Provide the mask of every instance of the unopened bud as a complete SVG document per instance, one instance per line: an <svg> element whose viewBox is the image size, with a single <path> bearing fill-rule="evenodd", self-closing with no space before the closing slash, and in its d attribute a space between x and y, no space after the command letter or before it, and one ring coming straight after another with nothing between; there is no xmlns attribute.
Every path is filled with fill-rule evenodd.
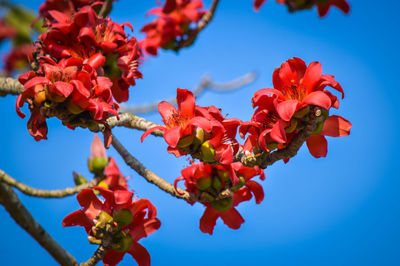
<svg viewBox="0 0 400 266"><path fill-rule="evenodd" d="M88 163L89 171L95 174L99 174L99 173L103 172L104 168L108 165L108 159L103 157L97 157L93 158L89 158Z"/></svg>
<svg viewBox="0 0 400 266"><path fill-rule="evenodd" d="M133 221L133 217L131 211L127 209L121 209L120 211L114 212L113 217L116 222L123 227L128 225Z"/></svg>
<svg viewBox="0 0 400 266"><path fill-rule="evenodd" d="M212 181L210 177L202 177L204 178L199 178L196 183L196 186L199 190L204 191L208 189L212 184Z"/></svg>
<svg viewBox="0 0 400 266"><path fill-rule="evenodd" d="M225 198L220 200L211 202L211 206L215 209L221 212L223 212L229 210L232 206L232 198Z"/></svg>
<svg viewBox="0 0 400 266"><path fill-rule="evenodd" d="M126 252L130 247L132 243L133 240L129 234L125 234L118 242L113 245L112 246L113 249L122 253Z"/></svg>
<svg viewBox="0 0 400 266"><path fill-rule="evenodd" d="M88 236L88 239L89 243L93 244L100 245L102 244L102 240L100 239L98 239L92 236Z"/></svg>
<svg viewBox="0 0 400 266"><path fill-rule="evenodd" d="M230 175L228 171L222 170L218 170L217 173L219 177L222 180L226 182L230 180Z"/></svg>
<svg viewBox="0 0 400 266"><path fill-rule="evenodd" d="M81 174L74 172L73 171L73 176L75 185L77 186L88 183L88 182Z"/></svg>
<svg viewBox="0 0 400 266"><path fill-rule="evenodd" d="M84 110L77 105L75 104L70 100L68 102L67 100L66 106L69 112L71 112L73 114L79 114L83 112Z"/></svg>
<svg viewBox="0 0 400 266"><path fill-rule="evenodd" d="M223 184L219 178L218 177L214 177L212 184L213 188L216 189L216 190L218 193L221 189L223 185Z"/></svg>
<svg viewBox="0 0 400 266"><path fill-rule="evenodd" d="M211 144L207 141L203 143L200 148L201 149L202 161L207 162L214 162L215 151Z"/></svg>
<svg viewBox="0 0 400 266"><path fill-rule="evenodd" d="M188 135L180 139L177 145L178 148L183 149L188 147L193 143L194 137L193 135Z"/></svg>
<svg viewBox="0 0 400 266"><path fill-rule="evenodd" d="M102 211L99 215L97 220L98 220L96 227L103 228L108 224L113 222L113 218L106 212Z"/></svg>
<svg viewBox="0 0 400 266"><path fill-rule="evenodd" d="M195 136L194 143L198 144L202 144L204 141L205 131L203 129L199 128L197 128L195 132Z"/></svg>
<svg viewBox="0 0 400 266"><path fill-rule="evenodd" d="M203 192L202 194L201 192L200 198L204 201L209 202L213 202L215 199L211 194L207 192Z"/></svg>
<svg viewBox="0 0 400 266"><path fill-rule="evenodd" d="M230 189L233 191L236 191L242 187L243 187L245 183L245 179L242 175L241 177L240 175L238 183Z"/></svg>

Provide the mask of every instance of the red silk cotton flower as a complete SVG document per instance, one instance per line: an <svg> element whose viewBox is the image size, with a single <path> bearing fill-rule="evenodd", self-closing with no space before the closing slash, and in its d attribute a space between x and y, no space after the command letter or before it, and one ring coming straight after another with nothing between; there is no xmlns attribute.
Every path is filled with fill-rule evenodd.
<svg viewBox="0 0 400 266"><path fill-rule="evenodd" d="M202 202L206 207L205 211L200 220L200 229L202 232L212 234L218 218L221 218L228 227L234 229L239 229L244 220L235 207L241 202L250 200L254 194L254 196L257 204L262 203L264 196L263 188L256 182L250 179L258 175L262 181L265 179L264 171L257 167L251 168L245 167L239 162L231 164L229 167L217 165L211 165L203 163L197 164L193 164L181 171L182 176L175 180L175 189L178 181L183 180L187 191L204 201ZM232 171L239 177L239 181L235 185L232 181ZM226 191L229 195L222 196Z"/></svg>
<svg viewBox="0 0 400 266"><path fill-rule="evenodd" d="M83 226L88 234L89 241L94 244L101 244L104 237L110 237L112 245L103 258L104 265L114 266L121 261L126 253L130 254L140 266L150 266L150 256L147 250L143 246L138 243L139 239L146 237L155 231L160 227L161 223L156 217L157 213L156 209L150 201L143 199L132 201L133 192L122 190L112 191L99 186L94 188L82 190L77 196L78 201L82 208L68 215L63 219L62 223L64 227L73 226ZM104 201L100 200L94 192L94 189L98 191L104 199Z"/></svg>
<svg viewBox="0 0 400 266"><path fill-rule="evenodd" d="M195 105L195 99L193 93L188 90L177 88L177 99L178 109L169 103L164 101L158 105L158 109L166 126L159 126L151 128L142 135L141 141L155 130L160 130L164 132L164 139L169 144L168 151L178 156L189 154L196 158L206 162L219 162L223 164L228 164L232 162L233 158L233 146L237 146L233 139L240 121L236 119L224 119L219 110L213 106L205 108Z"/></svg>
<svg viewBox="0 0 400 266"><path fill-rule="evenodd" d="M140 30L146 34L146 36L140 43L141 47L149 54L153 55L157 55L157 51L161 47L165 49L175 49L175 43L183 38L183 37L190 29L191 23L198 22L205 13L205 11L200 9L203 7L202 1L196 0L166 0L164 6L151 9L148 13L158 16L158 18L146 25Z"/></svg>
<svg viewBox="0 0 400 266"><path fill-rule="evenodd" d="M320 18L326 16L331 6L335 6L340 9L343 13L348 14L350 11L350 6L347 0L307 0L303 1L293 0L276 0L279 4L283 4L287 5L289 12L293 12L301 10L310 9L314 6L317 6L318 14ZM254 10L258 11L262 4L266 3L266 0L254 0Z"/></svg>

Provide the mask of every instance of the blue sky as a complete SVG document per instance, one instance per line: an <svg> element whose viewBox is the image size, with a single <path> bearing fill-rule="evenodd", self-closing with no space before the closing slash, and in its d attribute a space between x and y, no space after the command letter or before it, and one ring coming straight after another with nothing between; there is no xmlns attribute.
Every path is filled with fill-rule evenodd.
<svg viewBox="0 0 400 266"><path fill-rule="evenodd" d="M400 58L398 50L399 36L397 13L400 3L392 0L369 3L359 0L349 0L353 11L347 16L334 9L323 19L319 19L315 10L289 14L284 7L269 0L258 13L253 12L251 0L229 1L221 0L215 19L200 35L195 45L178 53L162 52L157 57L149 59L140 67L144 76L131 91L130 103L135 104L157 101L175 95L177 87L193 88L206 72L216 81L228 81L251 71L256 71L260 74L256 82L240 90L229 93L208 92L199 99L199 105L214 105L223 109L224 114L246 120L252 116L251 97L258 89L272 86L272 71L284 61L294 56L300 57L307 62L320 61L326 74L333 74L345 90L345 98L336 114L344 116L353 123L351 136L343 138L328 138L328 157L314 160L305 147L286 165L280 162L266 170L266 180L262 183L266 196L262 204L244 203L238 208L246 221L239 230L231 230L219 221L212 236L201 233L197 227L204 208L199 205L191 206L166 194L144 180L124 164L118 154L111 148L107 153L115 158L124 174L131 177L129 184L140 198L148 198L156 205L162 225L161 229L140 242L149 250L154 265L400 265L399 251L400 247L400 207L398 149L397 141L399 126L398 112ZM47 141L35 142L26 129L27 119L21 120L15 112L15 97L0 98L1 123L0 168L19 180L34 187L52 189L72 186L72 170L89 176L86 164L93 133L81 129L69 130L56 119L48 120L49 132ZM88 243L83 228L62 228L61 219L79 207L75 197L45 200L29 197L18 193L24 203L38 221L71 253L80 261L87 260L97 247ZM187 165L185 158L177 159L166 152L166 145L162 138L148 137L142 145L139 140L141 132L117 128L114 133L127 148L150 169L171 182L180 175L180 170ZM13 222L3 208L0 208L0 223L3 239L0 250L3 265L55 265L54 260L28 235ZM141 37L140 28L152 19L144 15L147 10L155 5L155 1L119 0L110 16L118 22L130 21L135 29L134 36ZM42 1L17 1L36 11ZM160 122L160 116L156 113L144 116L149 120ZM121 265L131 265L133 260L127 256Z"/></svg>

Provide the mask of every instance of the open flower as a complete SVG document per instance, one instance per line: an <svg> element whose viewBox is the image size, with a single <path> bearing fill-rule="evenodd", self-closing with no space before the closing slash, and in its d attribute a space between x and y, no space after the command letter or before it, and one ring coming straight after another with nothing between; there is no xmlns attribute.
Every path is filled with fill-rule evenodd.
<svg viewBox="0 0 400 266"><path fill-rule="evenodd" d="M112 245L103 258L104 265L115 265L122 260L125 254L128 253L133 257L140 266L150 266L150 256L148 252L138 241L154 232L160 227L161 223L156 217L157 213L156 209L152 203L146 199L132 200L133 193L129 191L123 190L112 191L101 187L96 187L92 189L84 189L77 195L77 199L82 209L74 212L68 215L63 219L62 223L64 227L73 226L83 226L88 234L89 241L94 244L101 244L105 235L111 238ZM105 200L101 201L94 192L94 189L98 191Z"/></svg>
<svg viewBox="0 0 400 266"><path fill-rule="evenodd" d="M205 212L200 220L200 229L202 232L212 234L217 219L221 218L227 226L233 229L238 229L244 221L242 217L235 208L241 202L250 200L254 194L257 204L261 203L264 197L264 193L262 187L256 182L250 179L258 175L262 181L265 179L264 171L257 167L252 168L244 167L239 161L228 166L214 165L205 164L205 163L194 164L180 171L183 175L175 180L175 189L179 180L183 180L187 191L203 200L202 204L206 206ZM225 197L221 195L228 193ZM237 177L237 182L234 181Z"/></svg>

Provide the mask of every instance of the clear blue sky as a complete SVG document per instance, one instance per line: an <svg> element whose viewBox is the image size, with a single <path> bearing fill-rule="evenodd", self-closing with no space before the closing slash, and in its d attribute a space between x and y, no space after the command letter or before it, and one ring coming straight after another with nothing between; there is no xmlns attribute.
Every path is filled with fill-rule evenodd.
<svg viewBox="0 0 400 266"><path fill-rule="evenodd" d="M319 19L315 10L291 14L272 0L268 1L257 14L252 11L252 0L229 1L222 0L215 19L199 37L194 46L181 51L178 56L171 52L161 52L158 57L147 60L141 67L144 76L131 91L130 103L143 104L175 95L177 87L193 88L204 73L209 73L215 81L227 81L253 70L259 71L259 79L252 85L229 94L209 92L198 101L202 105L216 105L232 117L248 120L252 113L250 98L256 90L272 86L272 71L284 61L294 56L300 57L308 63L317 60L322 63L324 73L335 75L347 94L338 113L353 122L351 136L344 138L329 138L328 158L315 160L304 147L289 164L278 163L266 170L266 181L262 182L267 197L262 204L244 203L238 208L246 221L240 230L235 231L218 222L213 236L201 233L197 227L204 208L199 205L191 206L185 202L175 199L147 183L124 164L116 152L110 148L109 154L114 157L125 175L131 176L129 184L141 198L149 198L157 206L162 225L161 229L141 242L149 251L154 265L400 265L399 251L400 247L400 174L398 161L399 103L399 30L398 19L399 1L372 1L350 0L352 11L347 17L334 8L325 19ZM88 175L86 164L93 133L80 129L73 131L66 128L56 119L49 119L49 140L37 143L28 133L25 120L19 118L14 109L15 97L0 98L1 125L0 168L21 181L38 188L61 188L72 185L72 170ZM90 245L82 228L62 228L61 221L65 215L79 208L75 197L45 200L28 197L18 193L24 203L43 226L70 252L80 261L87 260L97 246ZM0 255L2 265L55 265L54 260L28 235L13 222L3 208L0 208L0 224L2 240ZM127 148L152 170L172 182L187 164L184 158L176 159L166 152L166 145L162 139L149 136L142 145L139 140L141 133L117 128L114 133ZM131 21L137 37L141 27L151 19L143 15L156 1L118 0L111 15L118 22ZM18 1L36 11L42 1ZM157 113L145 116L150 120L161 122ZM134 261L127 256L121 265L130 265Z"/></svg>

